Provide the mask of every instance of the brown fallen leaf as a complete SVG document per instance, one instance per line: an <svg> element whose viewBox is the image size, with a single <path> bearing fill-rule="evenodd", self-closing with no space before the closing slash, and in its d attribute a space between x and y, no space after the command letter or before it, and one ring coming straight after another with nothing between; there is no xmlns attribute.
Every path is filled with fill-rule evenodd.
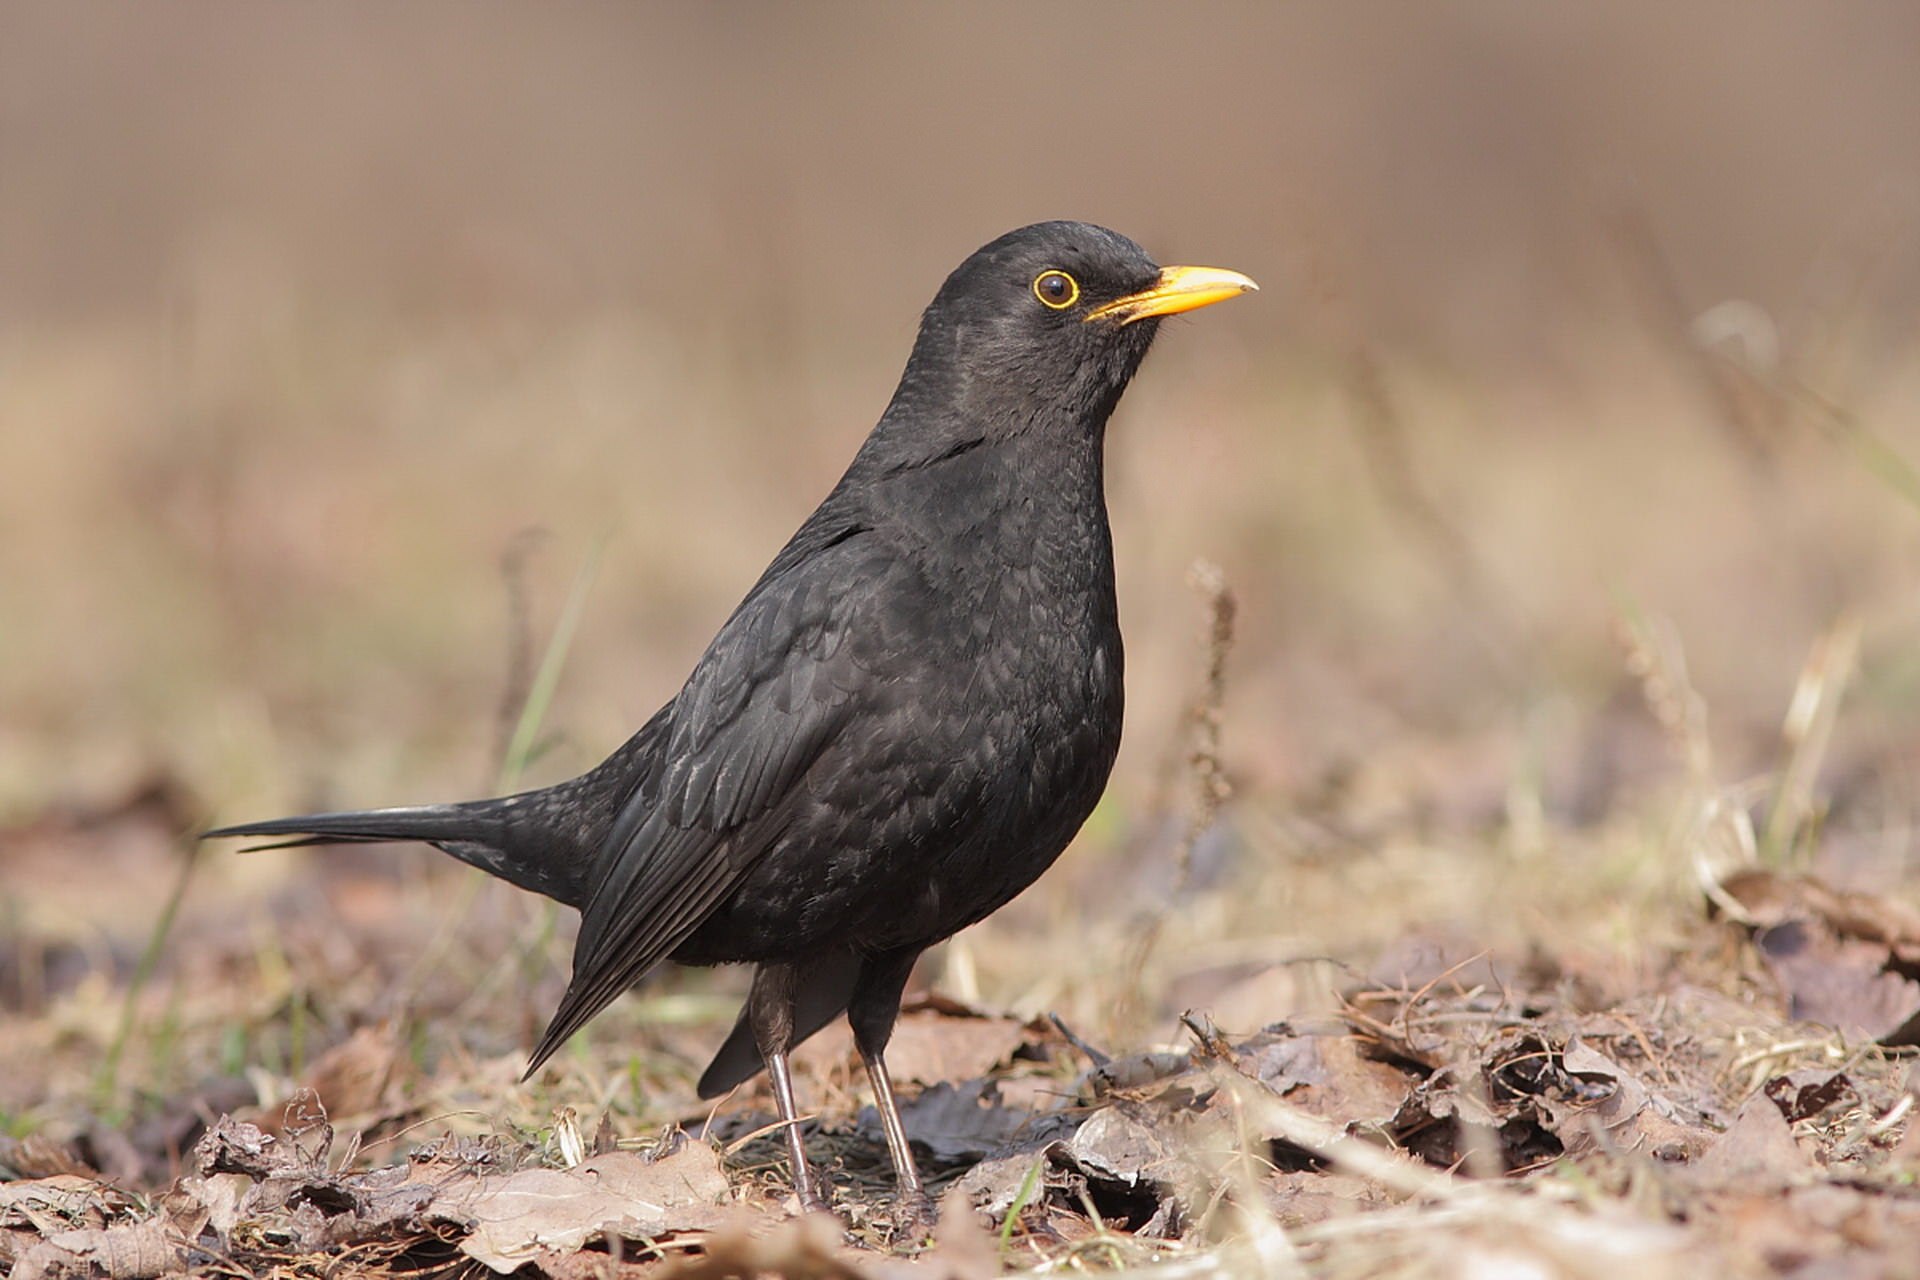
<svg viewBox="0 0 1920 1280"><path fill-rule="evenodd" d="M704 1143L688 1142L675 1154L650 1162L637 1153L620 1152L594 1157L568 1170L529 1168L510 1175L482 1176L467 1184L441 1189L425 1212L426 1217L456 1223L470 1229L460 1251L504 1275L549 1251L574 1252L592 1237L607 1233L654 1237L712 1228L720 1219L731 1194L716 1151Z"/></svg>
<svg viewBox="0 0 1920 1280"><path fill-rule="evenodd" d="M97 1227L106 1225L111 1217L126 1210L132 1202L117 1190L85 1176L60 1174L29 1181L0 1183L0 1226L24 1226L45 1236L78 1227Z"/></svg>
<svg viewBox="0 0 1920 1280"><path fill-rule="evenodd" d="M729 1215L706 1239L701 1254L672 1259L656 1273L662 1280L738 1280L742 1277L777 1276L806 1280L872 1280L871 1275L842 1243L842 1226L827 1214L808 1214L767 1226L764 1219L748 1214Z"/></svg>
<svg viewBox="0 0 1920 1280"><path fill-rule="evenodd" d="M111 1280L150 1280L186 1269L187 1245L167 1219L156 1217L106 1228L88 1228L56 1232L23 1253L13 1271L11 1280L41 1280L45 1277L78 1275L104 1275Z"/></svg>
<svg viewBox="0 0 1920 1280"><path fill-rule="evenodd" d="M1744 868L1726 877L1718 887L1744 912L1756 946L1786 998L1791 1019L1824 1025L1852 1036L1897 1045L1920 1043L1920 984L1907 975L1920 959L1920 911L1892 898L1838 890L1811 876L1782 874L1765 868Z"/></svg>
<svg viewBox="0 0 1920 1280"><path fill-rule="evenodd" d="M1776 1104L1764 1095L1754 1095L1740 1107L1730 1128L1685 1171L1688 1180L1702 1187L1750 1190L1786 1186L1812 1173L1814 1165L1793 1136L1792 1130Z"/></svg>
<svg viewBox="0 0 1920 1280"><path fill-rule="evenodd" d="M1185 1160L1182 1147L1167 1126L1146 1115L1128 1114L1131 1108L1115 1105L1100 1108L1085 1120L1065 1142L1065 1152L1072 1162L1089 1174L1134 1188L1146 1183L1171 1184L1180 1176Z"/></svg>
<svg viewBox="0 0 1920 1280"><path fill-rule="evenodd" d="M1842 1072L1813 1069L1802 1069L1768 1079L1761 1090L1780 1110L1789 1124L1810 1119L1836 1106L1859 1102L1859 1094L1849 1076Z"/></svg>
<svg viewBox="0 0 1920 1280"><path fill-rule="evenodd" d="M1581 1039L1573 1039L1560 1054L1561 1069L1588 1088L1578 1095L1549 1098L1546 1102L1552 1130L1570 1157L1603 1146L1630 1152L1642 1152L1660 1160L1677 1162L1694 1158L1710 1146L1716 1137L1700 1116L1649 1085L1642 1077Z"/></svg>
<svg viewBox="0 0 1920 1280"><path fill-rule="evenodd" d="M204 1210L204 1221L224 1243L269 1232L288 1253L320 1253L422 1235L455 1241L468 1256L503 1274L553 1252L570 1253L595 1236L624 1233L639 1237L660 1237L708 1229L731 1197L717 1151L704 1143L684 1142L670 1155L651 1160L639 1153L618 1151L597 1155L570 1169L533 1168L494 1173L491 1148L452 1147L403 1165L350 1174L328 1170L324 1143L303 1144L300 1135L277 1138L249 1124L222 1117L194 1150L193 1173L181 1181L182 1197Z"/></svg>
<svg viewBox="0 0 1920 1280"><path fill-rule="evenodd" d="M1755 925L1765 926L1811 915L1827 922L1841 935L1882 943L1891 947L1920 947L1920 910L1888 896L1835 889L1813 875L1789 875L1760 867L1742 868L1726 877L1719 886L1746 910Z"/></svg>
<svg viewBox="0 0 1920 1280"><path fill-rule="evenodd" d="M1266 1205L1284 1226L1297 1227L1391 1203L1393 1196L1379 1184L1358 1176L1340 1173L1294 1171L1273 1173L1262 1183Z"/></svg>
<svg viewBox="0 0 1920 1280"><path fill-rule="evenodd" d="M907 1081L930 1085L944 1082L973 1080L1005 1062L1028 1039L1027 1025L1019 1019L984 1016L959 1016L930 1009L918 1009L903 1013L887 1046L887 1065L896 1083Z"/></svg>
<svg viewBox="0 0 1920 1280"><path fill-rule="evenodd" d="M313 1092L328 1115L343 1124L376 1113L402 1060L398 1036L391 1020L356 1029L347 1039L327 1050L312 1062L300 1084Z"/></svg>
<svg viewBox="0 0 1920 1280"><path fill-rule="evenodd" d="M1470 1062L1436 1071L1412 1090L1387 1128L1395 1145L1433 1165L1449 1166L1465 1163L1476 1172L1486 1176L1533 1166L1560 1156L1564 1149L1551 1131L1548 1111L1540 1098L1528 1095L1494 1098L1485 1082L1489 1073ZM1481 1154L1492 1158L1482 1163Z"/></svg>
<svg viewBox="0 0 1920 1280"><path fill-rule="evenodd" d="M1283 1026L1260 1033L1232 1047L1235 1067L1296 1106L1318 1118L1353 1128L1384 1128L1394 1117L1418 1080L1416 1076L1362 1053L1363 1042L1342 1028L1324 1033L1299 1032Z"/></svg>
<svg viewBox="0 0 1920 1280"><path fill-rule="evenodd" d="M900 1103L900 1112L910 1141L936 1164L949 1165L975 1161L1016 1141L1052 1113L1039 1115L1026 1109L1007 1106L1000 1099L993 1079L976 1079L960 1085L939 1083ZM859 1112L858 1127L862 1136L877 1145L886 1141L877 1111L869 1105ZM1055 1123L1047 1128L1056 1135L1071 1127Z"/></svg>
<svg viewBox="0 0 1920 1280"><path fill-rule="evenodd" d="M41 1242L39 1234L22 1228L0 1227L0 1269L10 1276L14 1267L25 1252Z"/></svg>
<svg viewBox="0 0 1920 1280"><path fill-rule="evenodd" d="M1887 968L1889 953L1883 944L1838 935L1824 922L1812 919L1795 919L1761 929L1754 936L1755 944L1787 999L1790 1019L1827 1026L1855 1038L1880 1040L1889 1044L1910 1044L1914 1038L1912 1023L1920 1006L1920 984Z"/></svg>
<svg viewBox="0 0 1920 1280"><path fill-rule="evenodd" d="M1039 1142L991 1156L977 1163L954 1183L952 1194L962 1195L975 1211L992 1223L1000 1223L1025 1194L1029 1204L1046 1196L1049 1173L1057 1173L1058 1166L1065 1163L1064 1146L1058 1139Z"/></svg>
<svg viewBox="0 0 1920 1280"><path fill-rule="evenodd" d="M97 1171L80 1158L71 1146L42 1134L30 1134L24 1140L0 1134L0 1170L15 1179L38 1179L61 1174L89 1177L97 1175Z"/></svg>
<svg viewBox="0 0 1920 1280"><path fill-rule="evenodd" d="M1510 1172L1597 1150L1639 1151L1667 1161L1685 1161L1706 1148L1716 1136L1703 1115L1674 1101L1572 1029L1575 1023L1565 1021L1510 1028L1456 1062L1433 1073L1411 1090L1389 1127L1396 1143L1434 1163L1449 1165L1478 1153L1497 1154L1500 1167Z"/></svg>

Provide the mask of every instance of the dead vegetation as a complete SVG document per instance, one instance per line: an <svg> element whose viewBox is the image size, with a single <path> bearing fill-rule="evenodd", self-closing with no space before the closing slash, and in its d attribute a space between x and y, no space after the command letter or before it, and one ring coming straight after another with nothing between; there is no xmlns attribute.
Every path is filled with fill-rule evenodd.
<svg viewBox="0 0 1920 1280"><path fill-rule="evenodd" d="M1618 829L1597 836L1590 857L1544 869L1535 851L1413 842L1393 826L1338 841L1257 837L1257 809L1232 802L1219 711L1230 696L1233 595L1213 568L1196 571L1205 620L1199 690L1176 749L1186 784L1164 789L1168 835L1132 850L1174 871L1160 910L1086 907L1081 941L1125 964L1117 983L1083 962L1048 1017L1010 1016L930 993L907 1010L891 1053L908 1131L943 1202L935 1240L895 1238L881 1135L843 1029L826 1032L800 1056L822 1106L805 1139L833 1182L841 1224L791 1219L771 1108L753 1089L712 1111L694 1105L690 1078L731 1006L707 975L649 985L540 1083L515 1084L518 1053L557 981L564 948L551 913L456 871L359 850L304 856L289 895L236 915L226 890L195 895L197 806L175 780L148 780L116 803L49 810L6 833L9 879L51 890L74 859L112 860L161 901L149 936L97 955L47 932L16 928L0 965L9 1017L0 1171L0 1258L17 1278L356 1275L987 1277L1018 1270L1209 1276L1894 1274L1920 1238L1920 1159L1907 1054L1920 1039L1920 911L1898 896L1907 845L1891 836L1872 857L1836 835L1819 780L1859 641L1850 623L1820 639L1790 704L1776 776L1721 785L1704 706L1670 626L1623 614L1626 661L1681 778L1653 892L1628 889L1630 931L1597 946L1589 918L1555 931L1437 927L1416 892L1376 901L1344 873L1369 860L1388 881L1407 870L1474 877L1487 911L1580 912L1619 892ZM1327 954L1273 955L1260 919L1274 890L1404 913L1389 945L1369 956L1326 924ZM1095 1023L1110 1035L1178 1013L1176 1040L1107 1050L1073 1028L1090 997L1132 1006ZM1203 845L1226 835L1239 865L1208 869ZM1328 830L1358 818L1324 810L1312 822ZM1847 888L1824 878L1842 852ZM1002 962L1045 965L1044 947Z"/></svg>
<svg viewBox="0 0 1920 1280"><path fill-rule="evenodd" d="M884 1144L844 1027L801 1052L808 1150L831 1181L839 1222L792 1218L774 1109L758 1084L708 1107L693 1082L739 1002L737 974L673 972L643 983L528 1085L519 1067L564 984L571 917L420 850L201 854L190 836L218 818L455 796L584 767L649 712L870 421L912 320L865 289L948 259L947 233L1005 221L977 205L850 213L846 191L884 142L786 168L784 134L730 151L704 121L662 163L708 201L623 198L612 121L663 123L729 71L754 120L826 110L836 134L878 99L858 76L793 93L788 64L828 66L853 31L816 12L756 46L714 25L707 60L588 23L566 38L495 14L486 65L550 68L542 95L497 95L491 79L427 105L409 49L440 45L439 17L378 48L388 85L357 127L381 140L420 110L460 121L393 156L511 144L567 234L443 228L472 193L451 186L392 244L385 202L338 211L319 196L364 186L360 145L296 146L331 64L281 79L233 58L179 129L196 154L261 91L279 104L245 148L304 154L289 201L340 233L341 280L293 250L207 233L120 312L0 314L0 421L9 425L0 578L0 1271L16 1277L735 1277L968 1280L1025 1272L1196 1278L1911 1277L1920 1254L1920 905L1913 876L1920 753L1920 366L1911 347L1910 208L1813 252L1803 306L1718 298L1700 244L1753 236L1770 281L1796 277L1803 226L1728 222L1662 243L1671 210L1543 214L1529 184L1568 139L1526 131L1528 166L1477 169L1498 128L1432 138L1404 124L1457 75L1354 74L1352 56L1308 42L1291 77L1258 41L1212 40L1245 67L1155 106L1255 156L1289 117L1335 128L1362 94L1381 127L1328 148L1392 177L1372 199L1406 229L1389 244L1327 184L1326 233L1298 248L1297 171L1218 203L1254 250L1311 257L1324 295L1290 287L1151 369L1113 427L1110 482L1128 649L1129 740L1112 788L1071 853L1034 891L929 959L889 1055L943 1218L933 1241L895 1237ZM1725 87L1692 65L1663 107L1641 79L1692 22L1702 50L1727 44L1721 18L1677 15L1576 77L1631 104L1659 140ZM1000 102L968 199L1054 172L1003 146L1040 97ZM1723 125L1779 195L1769 138L1789 133L1771 80ZM1503 364L1404 342L1438 314L1498 323ZM1498 214L1548 229L1504 279L1458 232ZM1058 9L1034 52L1105 40L1114 65L1166 46ZM99 75L108 119L161 111L160 58ZM557 156L533 100L579 76L588 142ZM1436 15L1397 14L1354 45L1422 65ZM1191 192L1170 191L1140 231L1207 243ZM945 154L915 146L889 188L935 190ZM1542 7L1524 82L1573 43ZM1445 217L1420 195L1423 173L1480 184ZM411 260L445 238L459 295ZM1900 66L1871 100L1894 122L1913 78ZM1368 292L1412 307L1390 348ZM159 17L141 39L199 45L189 26ZM873 234L887 215L918 227L909 253ZM37 263L94 262L23 232ZM1765 42L1795 55L1818 34L1793 22ZM1689 164L1688 188L1720 188L1720 163ZM17 79L84 80L14 57ZM1388 294L1425 270L1422 299Z"/></svg>
<svg viewBox="0 0 1920 1280"><path fill-rule="evenodd" d="M985 1277L1010 1269L1125 1270L1150 1266L1163 1275L1461 1275L1503 1263L1545 1275L1818 1273L1816 1263L1903 1256L1920 1233L1904 1034L1789 1020L1802 981L1831 997L1868 971L1852 954L1781 973L1759 933L1797 927L1895 955L1920 943L1904 914L1836 895L1811 880L1754 872L1729 886L1767 925L1701 924L1695 955L1676 961L1652 988L1616 999L1539 951L1510 968L1487 953L1339 986L1334 1006L1235 1034L1192 1012L1182 1046L1109 1058L1052 1023L988 1017L939 999L908 1013L898 1042L902 1077L922 1085L903 1110L908 1130L943 1196L943 1229L934 1243L892 1239L878 1121L850 1097L809 1126L808 1149L832 1174L845 1228L787 1222L779 1146L762 1102L634 1133L633 1109L660 1105L579 1062L548 1095L605 1100L583 1120L578 1100L523 1128L504 1117L466 1132L424 1103L440 1089L412 1077L390 1028L366 1025L314 1060L287 1102L183 1121L166 1156L131 1149L151 1127L61 1141L42 1132L0 1143L0 1251L17 1276L452 1274L481 1267L546 1275ZM452 1058L439 1069L512 1099L511 1056L482 1064ZM828 1043L808 1056L823 1085L854 1078L847 1045ZM169 1098L156 1114L197 1104Z"/></svg>

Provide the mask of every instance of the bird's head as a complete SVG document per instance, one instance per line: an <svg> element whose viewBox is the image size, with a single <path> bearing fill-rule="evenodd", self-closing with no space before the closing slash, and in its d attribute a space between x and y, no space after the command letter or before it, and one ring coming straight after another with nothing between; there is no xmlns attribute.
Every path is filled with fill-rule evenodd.
<svg viewBox="0 0 1920 1280"><path fill-rule="evenodd" d="M951 273L923 315L918 339L887 417L917 422L923 434L975 433L986 439L1037 429L1099 432L1153 341L1160 318L1227 299L1257 288L1251 278L1214 267L1160 267L1133 240L1096 225L1054 220L1011 231L977 250Z"/></svg>

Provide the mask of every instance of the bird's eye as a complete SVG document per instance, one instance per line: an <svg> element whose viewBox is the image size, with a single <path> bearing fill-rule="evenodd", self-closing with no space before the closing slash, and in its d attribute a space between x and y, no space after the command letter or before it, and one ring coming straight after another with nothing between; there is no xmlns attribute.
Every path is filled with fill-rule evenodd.
<svg viewBox="0 0 1920 1280"><path fill-rule="evenodd" d="M1051 309L1062 310L1072 306L1079 298L1080 291L1077 281L1067 273L1057 270L1049 270L1040 274L1033 283L1033 291L1040 302Z"/></svg>

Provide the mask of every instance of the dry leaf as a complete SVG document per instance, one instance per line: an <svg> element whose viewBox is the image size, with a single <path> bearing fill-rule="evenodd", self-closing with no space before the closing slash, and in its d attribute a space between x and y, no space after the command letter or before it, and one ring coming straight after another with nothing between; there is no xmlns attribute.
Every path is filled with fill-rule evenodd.
<svg viewBox="0 0 1920 1280"><path fill-rule="evenodd" d="M1044 1198L1047 1175L1057 1162L1065 1160L1063 1144L1057 1140L1038 1142L1030 1146L990 1157L974 1165L954 1185L954 1193L963 1195L975 1211L996 1223L1002 1221L1032 1180L1030 1200Z"/></svg>
<svg viewBox="0 0 1920 1280"><path fill-rule="evenodd" d="M427 1212L433 1218L458 1222L471 1228L460 1250L503 1275L549 1251L574 1252L590 1238L607 1232L652 1237L708 1228L716 1223L731 1195L716 1152L706 1144L689 1142L673 1155L651 1163L636 1153L618 1152L592 1158L569 1170L535 1168L504 1176L482 1176L469 1185L451 1187L437 1195Z"/></svg>
<svg viewBox="0 0 1920 1280"><path fill-rule="evenodd" d="M936 1164L949 1165L977 1160L1020 1139L1039 1117L1027 1110L1002 1105L992 1079L975 1079L959 1086L944 1083L922 1090L918 1096L900 1102L900 1113L910 1141ZM863 1138L881 1145L885 1139L877 1111L869 1105L859 1112L858 1128ZM1067 1127L1055 1123L1050 1130L1057 1135Z"/></svg>
<svg viewBox="0 0 1920 1280"><path fill-rule="evenodd" d="M1824 921L1796 918L1757 931L1755 943L1788 1000L1788 1016L1794 1020L1819 1024L1856 1038L1879 1039L1888 1044L1906 1044L1914 1039L1909 1024L1920 1009L1920 984L1887 968L1889 954L1884 944L1836 935Z"/></svg>
<svg viewBox="0 0 1920 1280"><path fill-rule="evenodd" d="M195 1148L194 1174L182 1181L182 1191L205 1210L205 1220L223 1241L268 1222L290 1252L319 1252L421 1234L464 1233L461 1250L496 1271L509 1272L549 1251L574 1251L595 1235L620 1232L653 1237L704 1229L714 1223L731 1196L715 1150L691 1141L658 1161L620 1150L593 1157L571 1169L530 1168L511 1173L491 1173L486 1149L454 1153L359 1174L335 1174L326 1169L324 1147L306 1148L224 1117Z"/></svg>
<svg viewBox="0 0 1920 1280"><path fill-rule="evenodd" d="M1148 1183L1170 1185L1184 1174L1185 1147L1171 1127L1145 1115L1127 1114L1132 1108L1114 1105L1102 1108L1082 1122L1065 1144L1065 1154L1087 1175L1133 1187Z"/></svg>
<svg viewBox="0 0 1920 1280"><path fill-rule="evenodd" d="M887 1047L887 1065L895 1082L916 1082L928 1085L975 1079L1008 1060L1027 1040L1026 1024L1016 1019L1000 1017L957 1016L928 1008L902 1013Z"/></svg>
<svg viewBox="0 0 1920 1280"><path fill-rule="evenodd" d="M108 1214L125 1205L123 1197L89 1178L69 1173L28 1181L0 1183L0 1225L26 1225L45 1233L69 1228L91 1219L90 1225L101 1225Z"/></svg>
<svg viewBox="0 0 1920 1280"><path fill-rule="evenodd" d="M1851 1079L1844 1072L1804 1069L1769 1079L1761 1090L1780 1110L1787 1121L1793 1123L1812 1118L1835 1106L1858 1103L1859 1095Z"/></svg>
<svg viewBox="0 0 1920 1280"><path fill-rule="evenodd" d="M1754 928L1754 942L1787 998L1790 1018L1827 1026L1853 1037L1876 1039L1893 1046L1920 1043L1920 984L1907 976L1920 954L1920 912L1891 898L1837 890L1808 875L1785 875L1762 868L1745 868L1727 877L1719 887L1743 909Z"/></svg>
<svg viewBox="0 0 1920 1280"><path fill-rule="evenodd" d="M314 1092L328 1115L342 1123L373 1114L379 1107L401 1055L398 1038L390 1020L357 1029L346 1039L315 1058L302 1080L303 1087Z"/></svg>
<svg viewBox="0 0 1920 1280"><path fill-rule="evenodd" d="M809 1214L768 1227L763 1219L747 1214L730 1215L706 1238L701 1254L671 1260L656 1273L662 1280L739 1280L743 1277L779 1276L821 1280L872 1280L857 1258L842 1246L840 1223L828 1215Z"/></svg>
<svg viewBox="0 0 1920 1280"><path fill-rule="evenodd" d="M1294 1228L1390 1203L1391 1197L1379 1184L1365 1178L1340 1173L1291 1171L1274 1173L1263 1182L1266 1205L1284 1225Z"/></svg>
<svg viewBox="0 0 1920 1280"><path fill-rule="evenodd" d="M1682 1161L1693 1158L1713 1143L1714 1135L1699 1116L1648 1085L1643 1078L1582 1040L1575 1039L1561 1052L1561 1070L1590 1088L1579 1096L1549 1098L1547 1102L1553 1131L1571 1157L1603 1145L1628 1152L1643 1152L1661 1160Z"/></svg>
<svg viewBox="0 0 1920 1280"><path fill-rule="evenodd" d="M42 1134L31 1134L22 1140L0 1134L0 1170L8 1171L14 1179L37 1179L64 1174L91 1177L97 1174L70 1146Z"/></svg>
<svg viewBox="0 0 1920 1280"><path fill-rule="evenodd" d="M149 1280L185 1269L187 1258L185 1243L164 1216L135 1223L127 1223L107 1228L89 1228L56 1232L25 1252L12 1273L12 1280L38 1280L51 1276L103 1274L111 1280Z"/></svg>
<svg viewBox="0 0 1920 1280"><path fill-rule="evenodd" d="M1686 1171L1691 1182L1710 1188L1733 1188L1778 1187L1812 1171L1812 1163L1794 1138L1792 1130L1773 1101L1757 1094L1742 1105L1729 1129Z"/></svg>
<svg viewBox="0 0 1920 1280"><path fill-rule="evenodd" d="M1418 1080L1405 1071L1364 1055L1361 1041L1343 1029L1326 1034L1300 1033L1283 1028L1261 1033L1234 1047L1237 1068L1283 1097L1291 1104L1319 1118L1351 1128L1382 1128L1392 1120Z"/></svg>

